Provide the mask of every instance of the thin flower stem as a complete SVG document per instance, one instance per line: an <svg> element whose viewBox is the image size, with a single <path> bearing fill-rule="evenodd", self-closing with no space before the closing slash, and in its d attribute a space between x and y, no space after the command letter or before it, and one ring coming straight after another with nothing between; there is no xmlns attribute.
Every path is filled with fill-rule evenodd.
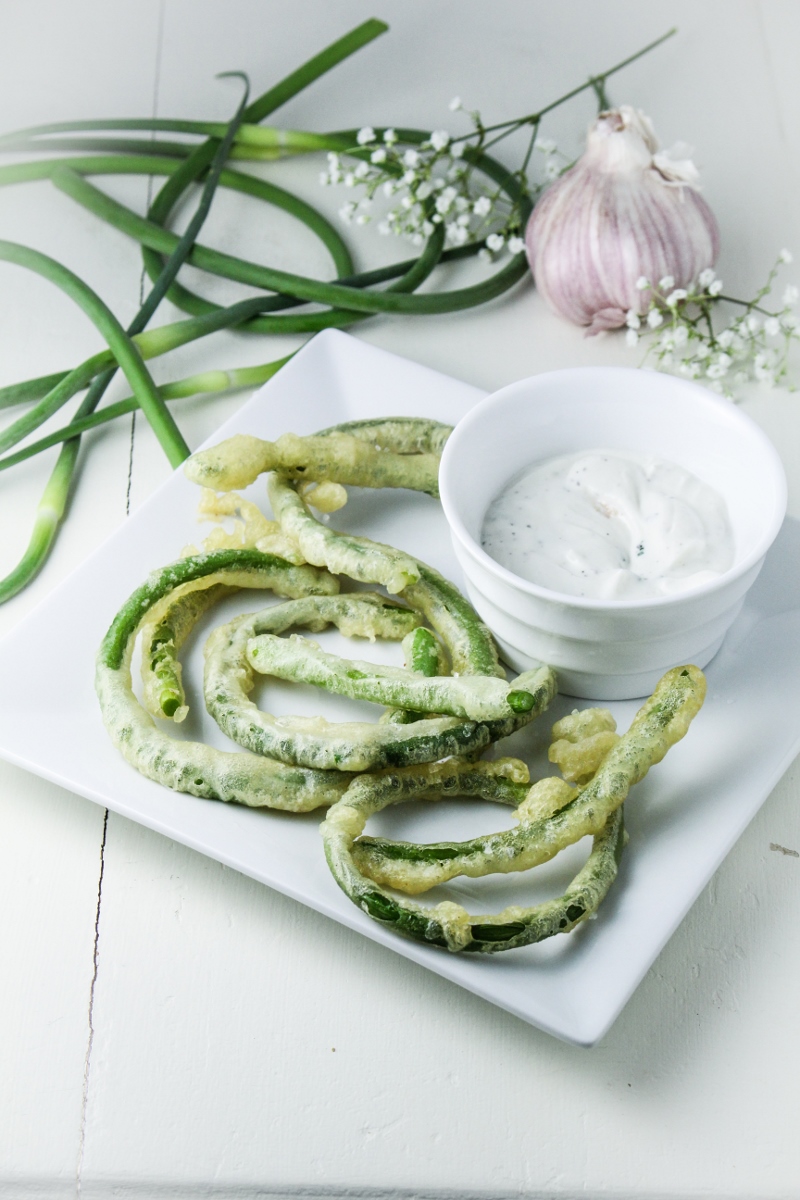
<svg viewBox="0 0 800 1200"><path fill-rule="evenodd" d="M572 89L538 111L513 120L482 127L481 134L490 133L510 125L532 124L541 121L542 117L581 93L589 89L596 89L597 80L605 82L608 78L652 51L677 33L677 27L673 27L661 36L638 51L605 71L591 78L586 82ZM466 137L474 136L467 133Z"/></svg>
<svg viewBox="0 0 800 1200"><path fill-rule="evenodd" d="M268 141L271 134L277 147L287 138L312 139L317 135L293 131L252 129L266 116L355 52L388 30L388 24L373 18L362 23L309 60L262 95L247 108L237 139L241 141ZM9 133L0 137L0 147L12 146L43 134L77 131L102 130L137 130L186 132L219 139L225 134L226 126L220 123L152 118L60 122L45 124Z"/></svg>
<svg viewBox="0 0 800 1200"><path fill-rule="evenodd" d="M527 124L527 122L515 122L507 129L499 133L494 137L487 140L482 140L480 146L481 152L486 152Z"/></svg>
<svg viewBox="0 0 800 1200"><path fill-rule="evenodd" d="M529 141L526 152L521 165L517 173L521 181L525 181L527 174L527 170L535 145L539 129L539 122L533 124Z"/></svg>
<svg viewBox="0 0 800 1200"><path fill-rule="evenodd" d="M605 76L590 77L590 82L595 92L597 100L599 113L611 107L608 98L605 85L607 80Z"/></svg>
<svg viewBox="0 0 800 1200"><path fill-rule="evenodd" d="M766 309L762 307L753 301L746 301L723 294L719 294L715 299L738 305L744 307L750 311L755 311L767 317L777 317L779 314Z"/></svg>

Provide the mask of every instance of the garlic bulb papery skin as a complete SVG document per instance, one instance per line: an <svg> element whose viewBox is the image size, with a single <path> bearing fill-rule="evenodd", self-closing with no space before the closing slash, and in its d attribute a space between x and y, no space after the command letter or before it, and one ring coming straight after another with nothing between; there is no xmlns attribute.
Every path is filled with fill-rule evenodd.
<svg viewBox="0 0 800 1200"><path fill-rule="evenodd" d="M688 288L704 269L714 265L719 249L719 230L712 211L697 190L698 174L691 160L671 157L686 150L661 153L649 118L628 106L601 113L589 132L586 151L578 162L550 187L534 208L526 230L526 246L535 284L555 312L574 323L588 327L588 334L624 326L629 312L641 314L651 306L651 290L636 288L642 276L655 285L665 277L672 277L674 288Z"/></svg>

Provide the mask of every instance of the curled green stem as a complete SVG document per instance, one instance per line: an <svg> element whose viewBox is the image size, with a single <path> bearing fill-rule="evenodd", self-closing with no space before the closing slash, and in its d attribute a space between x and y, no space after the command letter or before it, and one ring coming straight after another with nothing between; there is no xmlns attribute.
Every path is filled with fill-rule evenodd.
<svg viewBox="0 0 800 1200"><path fill-rule="evenodd" d="M125 374L132 389L155 431L172 465L177 467L189 454L189 450L172 417L161 400L142 358L140 351L108 307L94 291L69 269L48 256L29 247L3 240L0 244L0 260L16 264L43 276L62 290L86 313L106 341L114 358Z"/></svg>
<svg viewBox="0 0 800 1200"><path fill-rule="evenodd" d="M357 289L337 283L328 283L253 263L195 244L187 259L193 265L209 272L246 284L288 294L302 300L328 305L350 315L346 320L356 319L352 314L388 312L424 315L462 310L487 301L503 293L527 273L525 254L517 254L493 276L479 284L443 293L410 294L396 287L388 291ZM174 250L178 237L151 220L141 217L73 172L60 171L53 174L53 182L72 198L105 221L141 242L147 248L162 253ZM497 180L521 206L523 220L527 218L530 205L512 174L485 155L477 155L476 164ZM419 141L426 136L421 131L397 131L404 140ZM278 333L286 331L287 319L271 318L270 323ZM441 252L441 230L439 226L429 243L438 237Z"/></svg>

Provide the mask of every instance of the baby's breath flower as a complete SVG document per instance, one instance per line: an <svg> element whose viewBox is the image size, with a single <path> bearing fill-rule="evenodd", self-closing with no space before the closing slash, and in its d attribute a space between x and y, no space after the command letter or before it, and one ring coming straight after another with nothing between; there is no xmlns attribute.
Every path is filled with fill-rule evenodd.
<svg viewBox="0 0 800 1200"><path fill-rule="evenodd" d="M658 284L660 291L665 292L673 288L674 288L675 281L673 275L666 275L660 279Z"/></svg>
<svg viewBox="0 0 800 1200"><path fill-rule="evenodd" d="M783 247L779 254L779 258L782 263L787 264L791 263L793 260L793 256L791 251Z"/></svg>
<svg viewBox="0 0 800 1200"><path fill-rule="evenodd" d="M629 329L638 330L641 325L641 320L639 314L635 311L631 309L628 312L626 316L626 325Z"/></svg>
<svg viewBox="0 0 800 1200"><path fill-rule="evenodd" d="M454 187L446 187L440 193L436 200L436 209L440 214L444 214L448 212L452 206L456 195Z"/></svg>
<svg viewBox="0 0 800 1200"><path fill-rule="evenodd" d="M458 246L463 245L467 242L468 233L466 227L455 222L449 224L445 226L446 237L449 243Z"/></svg>
<svg viewBox="0 0 800 1200"><path fill-rule="evenodd" d="M629 347L634 347L638 344L639 336L635 327L629 327L626 333L626 342Z"/></svg>
<svg viewBox="0 0 800 1200"><path fill-rule="evenodd" d="M462 106L461 98L459 96L455 96L450 102L448 107L451 112L454 112L460 110Z"/></svg>
<svg viewBox="0 0 800 1200"><path fill-rule="evenodd" d="M691 379L701 379L714 390L730 397L734 386L754 380L773 387L788 376L788 351L795 341L800 341L800 320L790 309L800 296L798 289L789 284L783 292L783 307L778 312L770 311L768 300L782 257L779 257L765 284L750 302L722 298L722 285L710 267L700 273L696 283L683 288L666 288L669 277L661 280L650 301L649 309L643 314L632 312L639 322L638 328L629 313L626 319L626 341L633 346L632 331L639 341L648 337L652 354L661 368L672 369ZM718 331L712 316L723 306L736 306L728 326ZM639 279L637 286L644 291L647 280ZM651 335L662 326L656 338Z"/></svg>
<svg viewBox="0 0 800 1200"><path fill-rule="evenodd" d="M490 263L493 261L491 251L483 247L478 253L477 257L481 261L485 263Z"/></svg>
<svg viewBox="0 0 800 1200"><path fill-rule="evenodd" d="M536 149L543 154L548 156L554 154L557 149L557 145L552 139L542 138L537 140L536 145Z"/></svg>
<svg viewBox="0 0 800 1200"><path fill-rule="evenodd" d="M647 289L651 286L648 280L645 276L640 276L637 280L635 285L637 289L642 291Z"/></svg>
<svg viewBox="0 0 800 1200"><path fill-rule="evenodd" d="M352 189L360 188L360 199L342 207L342 219L362 226L372 219L369 211L375 201L394 200L394 208L375 220L380 234L402 236L418 246L442 223L449 247L478 242L489 256L508 249L517 254L525 248L520 236L521 206L482 174L465 155L468 143L464 137L454 142L446 129L433 130L423 142L405 145L393 127L378 134L372 126L363 126L354 136L359 147L367 148L363 157L351 150L359 162L343 170L344 155L330 152L327 172L320 179L320 184L342 183ZM482 135L483 127L478 113L466 113L474 129L468 136ZM559 165L551 156L546 164L558 173ZM464 111L458 98L451 111Z"/></svg>
<svg viewBox="0 0 800 1200"><path fill-rule="evenodd" d="M339 215L345 223L351 223L357 206L354 202L350 202L343 205L339 210Z"/></svg>

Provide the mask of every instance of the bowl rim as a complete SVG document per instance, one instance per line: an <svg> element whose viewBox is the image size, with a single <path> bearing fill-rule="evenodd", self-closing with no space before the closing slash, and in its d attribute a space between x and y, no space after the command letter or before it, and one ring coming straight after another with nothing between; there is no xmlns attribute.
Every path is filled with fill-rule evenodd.
<svg viewBox="0 0 800 1200"><path fill-rule="evenodd" d="M676 607L728 588L762 561L775 539L785 519L788 501L788 487L785 469L775 446L759 425L730 399L694 382L649 369L613 366L589 367L564 368L535 374L510 383L479 400L458 422L444 446L439 471L440 499L451 532L478 564L501 581L521 592L543 601L601 613L614 613ZM501 405L523 389L531 386L539 390L555 379L565 381L568 376L587 377L623 375L629 379L640 375L645 388L648 380L659 379L659 385L691 393L712 412L739 423L767 459L772 461L776 491L774 507L768 524L752 550L717 578L675 594L637 599L604 599L578 596L553 590L520 577L487 554L466 529L450 490L449 472L454 471L459 442L488 411Z"/></svg>

